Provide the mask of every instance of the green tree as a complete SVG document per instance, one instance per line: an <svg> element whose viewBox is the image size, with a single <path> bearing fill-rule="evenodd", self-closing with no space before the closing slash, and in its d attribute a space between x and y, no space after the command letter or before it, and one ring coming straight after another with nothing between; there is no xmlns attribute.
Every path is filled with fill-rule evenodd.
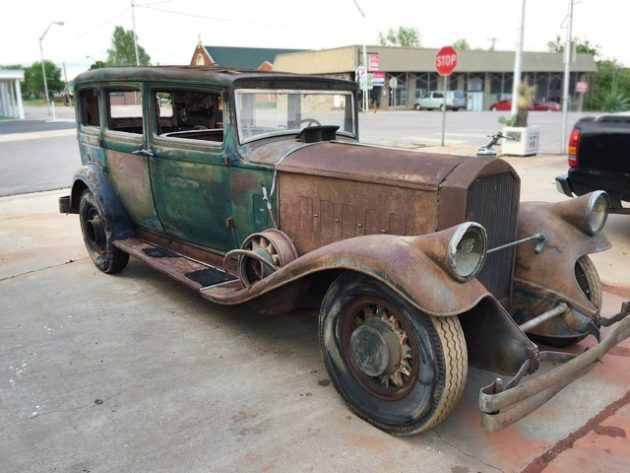
<svg viewBox="0 0 630 473"><path fill-rule="evenodd" d="M628 107L624 98L630 98L630 68L626 67L614 60L601 60L597 62L597 72L593 74L590 80L586 104L587 108L594 110L602 110L609 111L622 109Z"/></svg>
<svg viewBox="0 0 630 473"><path fill-rule="evenodd" d="M456 50L465 51L470 49L470 46L468 42L465 38L460 38L453 43L453 46Z"/></svg>
<svg viewBox="0 0 630 473"><path fill-rule="evenodd" d="M35 62L29 67L25 69L24 88L23 96L27 97L35 97L44 98L44 85L41 62ZM65 85L61 77L61 69L56 66L52 61L46 60L44 64L46 75L49 97L52 97L54 93L63 91Z"/></svg>
<svg viewBox="0 0 630 473"><path fill-rule="evenodd" d="M103 68L107 67L107 66L106 62L100 60L96 60L93 64L90 65L89 70L91 70Z"/></svg>
<svg viewBox="0 0 630 473"><path fill-rule="evenodd" d="M116 26L113 33L111 48L107 50L107 66L131 66L136 65L136 61L133 32L130 30L126 30L121 26ZM140 65L148 65L150 61L150 57L142 47L138 44L138 53Z"/></svg>
<svg viewBox="0 0 630 473"><path fill-rule="evenodd" d="M410 27L399 26L397 30L389 28L386 34L379 32L378 41L380 46L418 47L421 46L420 34L416 28Z"/></svg>
<svg viewBox="0 0 630 473"><path fill-rule="evenodd" d="M577 53L588 53L596 56L600 56L600 46L595 44L591 43L588 39L574 38L575 46ZM552 40L547 42L547 47L550 52L556 53L560 53L564 51L564 42L560 35L556 35L556 37Z"/></svg>

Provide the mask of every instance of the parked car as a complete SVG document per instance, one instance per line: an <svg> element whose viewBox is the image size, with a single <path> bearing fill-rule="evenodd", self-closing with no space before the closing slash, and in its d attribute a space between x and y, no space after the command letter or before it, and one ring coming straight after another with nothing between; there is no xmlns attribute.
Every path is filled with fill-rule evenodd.
<svg viewBox="0 0 630 473"><path fill-rule="evenodd" d="M440 91L430 91L423 94L416 99L415 105L414 109L419 110L426 109L428 110L437 109L444 110L444 92ZM446 107L447 109L456 111L460 109L466 108L466 98L464 93L460 91L446 91Z"/></svg>
<svg viewBox="0 0 630 473"><path fill-rule="evenodd" d="M106 274L121 271L132 255L219 305L247 305L259 312L289 312L301 306L319 310L319 338L326 369L338 392L358 416L391 434L411 434L437 426L455 407L466 383L468 363L512 378L505 382L493 375L479 398L483 427L492 432L518 421L592 366L612 347L630 335L629 302L614 319L601 318L601 286L589 254L611 246L601 231L608 215L604 191L559 203L519 203L520 179L512 167L501 159L449 156L360 144L356 83L331 78L204 67L162 67L106 68L82 73L74 81L78 137L82 165L72 181L71 194L60 199L60 212L78 214L87 251L95 265ZM534 336L554 344L572 343L617 321L603 342L580 355L549 353L533 342ZM560 362L572 360L528 381L522 379L547 361Z"/></svg>
<svg viewBox="0 0 630 473"><path fill-rule="evenodd" d="M595 117L585 117L577 121L570 134L568 146L568 174L556 177L556 183L558 191L571 197L575 195L580 196L596 190L603 189L608 193L609 207L610 212L630 214L630 205L624 208L622 202L630 203L630 112L613 114L606 114Z"/></svg>
<svg viewBox="0 0 630 473"><path fill-rule="evenodd" d="M561 105L555 102L540 101L534 101L528 108L529 110L536 111L561 111ZM497 102L491 105L490 108L491 111L511 111L512 101L510 99Z"/></svg>

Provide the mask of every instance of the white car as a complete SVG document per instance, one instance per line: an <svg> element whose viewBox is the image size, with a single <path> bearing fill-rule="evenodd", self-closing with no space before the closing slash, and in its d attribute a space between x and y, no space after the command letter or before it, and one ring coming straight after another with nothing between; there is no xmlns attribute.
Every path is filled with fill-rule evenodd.
<svg viewBox="0 0 630 473"><path fill-rule="evenodd" d="M416 110L427 109L438 109L442 110L444 106L444 93L439 91L426 92L417 98L414 107ZM446 108L456 111L460 109L466 108L466 98L464 93L460 91L446 91Z"/></svg>

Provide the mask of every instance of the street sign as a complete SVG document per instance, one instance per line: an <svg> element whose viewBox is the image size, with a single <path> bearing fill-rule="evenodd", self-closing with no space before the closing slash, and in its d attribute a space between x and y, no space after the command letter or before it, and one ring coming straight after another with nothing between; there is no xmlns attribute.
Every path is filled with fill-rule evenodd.
<svg viewBox="0 0 630 473"><path fill-rule="evenodd" d="M380 69L380 62L379 55L376 53L372 53L370 54L369 55L368 70L371 71L379 71Z"/></svg>
<svg viewBox="0 0 630 473"><path fill-rule="evenodd" d="M586 81L577 81L576 84L575 89L576 93L584 93L588 92L588 82Z"/></svg>
<svg viewBox="0 0 630 473"><path fill-rule="evenodd" d="M391 77L389 81L389 87L393 89L397 88L398 81L396 77Z"/></svg>
<svg viewBox="0 0 630 473"><path fill-rule="evenodd" d="M437 71L440 75L445 76L450 75L457 66L457 54L454 48L450 46L446 46L441 48L436 55L435 60L435 66Z"/></svg>
<svg viewBox="0 0 630 473"><path fill-rule="evenodd" d="M385 84L385 72L383 71L376 71L372 73L373 81L373 85L376 86L384 86Z"/></svg>
<svg viewBox="0 0 630 473"><path fill-rule="evenodd" d="M442 117L442 122L441 145L445 146L445 127L447 103L448 80L448 76L453 72L457 65L457 54L455 50L452 46L445 46L439 50L435 57L435 67L437 71L443 78L444 87L443 92Z"/></svg>

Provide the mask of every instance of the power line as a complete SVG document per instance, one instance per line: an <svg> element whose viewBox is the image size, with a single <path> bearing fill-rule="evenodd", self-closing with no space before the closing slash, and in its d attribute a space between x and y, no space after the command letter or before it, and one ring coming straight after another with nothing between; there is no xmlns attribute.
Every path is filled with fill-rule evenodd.
<svg viewBox="0 0 630 473"><path fill-rule="evenodd" d="M126 7L125 9L119 12L105 20L91 27L87 30L74 37L74 39L77 39L82 37L86 35L103 26L111 21L127 12L130 8L131 7Z"/></svg>
<svg viewBox="0 0 630 473"><path fill-rule="evenodd" d="M244 24L267 26L280 26L295 27L300 25L292 24L273 23L263 22L257 22L240 19L234 19L208 16L199 14L190 13L167 9L150 6L147 4L136 4L136 6L165 13L173 14L187 17L198 18L222 22Z"/></svg>

